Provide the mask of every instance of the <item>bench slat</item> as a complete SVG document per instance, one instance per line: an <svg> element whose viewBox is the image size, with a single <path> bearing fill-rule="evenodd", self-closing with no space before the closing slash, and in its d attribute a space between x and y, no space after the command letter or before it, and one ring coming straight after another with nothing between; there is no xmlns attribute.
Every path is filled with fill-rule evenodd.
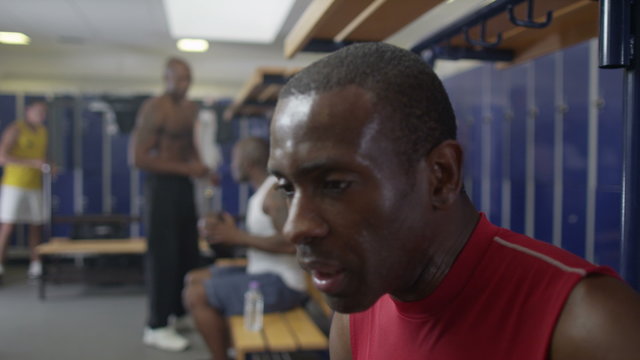
<svg viewBox="0 0 640 360"><path fill-rule="evenodd" d="M132 239L111 239L72 241L53 241L41 244L37 246L37 252L41 255L81 254L143 254L146 250L146 242L141 238L134 238Z"/></svg>
<svg viewBox="0 0 640 360"><path fill-rule="evenodd" d="M281 313L271 313L264 315L263 331L265 336L268 349L275 352L281 351L282 352L290 352L298 350L298 345L296 339L293 334L292 334Z"/></svg>
<svg viewBox="0 0 640 360"><path fill-rule="evenodd" d="M297 338L301 350L309 350L326 349L328 346L328 342L327 338L319 329L303 308L295 308L283 314L290 327Z"/></svg>
<svg viewBox="0 0 640 360"><path fill-rule="evenodd" d="M239 315L229 317L229 323L231 331L231 335L236 351L244 353L266 351L266 345L261 332L252 332L245 329L244 324L243 316Z"/></svg>

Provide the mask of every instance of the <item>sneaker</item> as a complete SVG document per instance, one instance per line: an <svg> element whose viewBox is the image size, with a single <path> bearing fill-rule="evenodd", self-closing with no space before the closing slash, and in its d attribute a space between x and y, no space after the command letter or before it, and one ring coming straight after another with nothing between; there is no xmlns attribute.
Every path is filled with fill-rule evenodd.
<svg viewBox="0 0 640 360"><path fill-rule="evenodd" d="M165 327L153 329L146 327L144 331L143 342L144 344L168 351L182 351L186 349L189 344L188 340L180 335L171 327Z"/></svg>
<svg viewBox="0 0 640 360"><path fill-rule="evenodd" d="M28 277L31 279L35 279L39 278L42 274L42 266L41 262L36 260L37 261L31 261L28 271Z"/></svg>
<svg viewBox="0 0 640 360"><path fill-rule="evenodd" d="M190 317L187 315L179 316L172 315L169 319L169 323L172 328L176 331L179 332L185 332L190 330L193 328Z"/></svg>

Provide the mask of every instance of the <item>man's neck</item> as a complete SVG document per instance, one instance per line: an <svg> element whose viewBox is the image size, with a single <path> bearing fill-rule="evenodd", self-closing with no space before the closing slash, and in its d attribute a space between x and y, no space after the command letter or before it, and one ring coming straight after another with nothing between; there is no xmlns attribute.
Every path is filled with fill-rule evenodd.
<svg viewBox="0 0 640 360"><path fill-rule="evenodd" d="M174 104L178 104L182 102L185 98L184 96L180 96L166 91L164 95L168 97Z"/></svg>
<svg viewBox="0 0 640 360"><path fill-rule="evenodd" d="M455 209L449 210L453 212L447 215L449 219L448 223L453 224L439 232L439 238L430 249L430 253L427 257L422 273L408 292L401 294L391 294L395 297L403 301L415 301L430 295L434 292L451 269L460 253L471 236L479 219L479 214L466 195L463 195ZM450 219L457 219L453 221Z"/></svg>
<svg viewBox="0 0 640 360"><path fill-rule="evenodd" d="M30 121L27 119L25 119L24 122L28 127L34 130L38 128L39 124L35 122Z"/></svg>

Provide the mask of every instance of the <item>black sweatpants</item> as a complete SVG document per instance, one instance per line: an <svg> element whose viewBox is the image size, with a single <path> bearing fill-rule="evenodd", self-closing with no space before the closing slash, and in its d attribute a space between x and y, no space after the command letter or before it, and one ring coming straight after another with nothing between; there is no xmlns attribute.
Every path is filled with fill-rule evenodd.
<svg viewBox="0 0 640 360"><path fill-rule="evenodd" d="M190 178L174 175L148 174L145 189L145 222L147 229L148 248L146 256L146 280L149 302L148 327L155 328L167 326L169 315L183 316L185 312L182 303L181 295L183 287L183 279L187 272L199 266L199 254L197 240L197 219L194 201L193 185Z"/></svg>

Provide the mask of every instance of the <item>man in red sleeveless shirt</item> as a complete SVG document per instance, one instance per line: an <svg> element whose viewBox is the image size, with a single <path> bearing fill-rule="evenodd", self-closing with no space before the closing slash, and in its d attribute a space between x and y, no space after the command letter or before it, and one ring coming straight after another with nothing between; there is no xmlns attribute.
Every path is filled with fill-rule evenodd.
<svg viewBox="0 0 640 360"><path fill-rule="evenodd" d="M368 43L349 46L301 70L282 90L272 124L269 167L289 202L289 213L283 235L296 245L298 259L336 312L332 322L330 343L331 359L640 359L640 297L609 268L596 266L561 249L496 226L476 210L462 187L463 150L456 140L455 116L440 80L419 56L387 44Z"/></svg>

